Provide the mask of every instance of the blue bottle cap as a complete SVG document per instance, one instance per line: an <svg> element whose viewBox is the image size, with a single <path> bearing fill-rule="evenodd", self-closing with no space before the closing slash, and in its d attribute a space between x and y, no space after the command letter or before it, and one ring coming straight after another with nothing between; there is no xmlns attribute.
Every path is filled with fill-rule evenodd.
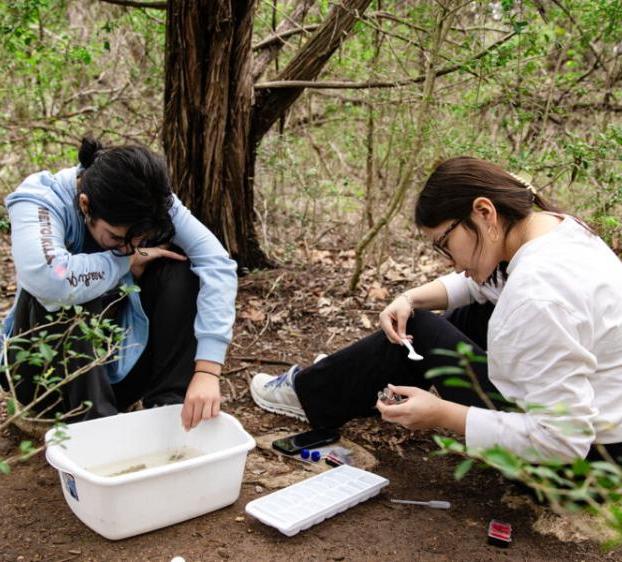
<svg viewBox="0 0 622 562"><path fill-rule="evenodd" d="M309 459L310 455L310 451L306 448L301 450L300 455L302 459Z"/></svg>
<svg viewBox="0 0 622 562"><path fill-rule="evenodd" d="M313 451L311 454L311 459L313 462L317 462L320 461L321 457L321 453L318 451Z"/></svg>

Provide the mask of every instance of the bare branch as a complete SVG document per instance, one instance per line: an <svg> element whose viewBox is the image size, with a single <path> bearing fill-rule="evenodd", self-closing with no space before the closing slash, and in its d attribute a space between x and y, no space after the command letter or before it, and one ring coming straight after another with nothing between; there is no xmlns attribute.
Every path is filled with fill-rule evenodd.
<svg viewBox="0 0 622 562"><path fill-rule="evenodd" d="M255 85L255 89L307 88L320 89L362 89L399 87L424 82L426 77L423 75L407 79L387 81L370 81L360 82L338 81L320 81L297 80L281 80L259 83ZM436 77L443 76L461 69L465 64L479 59L509 40L517 33L512 32L497 41L496 41L466 61L445 67L436 71Z"/></svg>
<svg viewBox="0 0 622 562"><path fill-rule="evenodd" d="M316 30L320 24L312 24L305 26L291 29L283 32L270 35L253 46L253 50L256 51L261 50L267 47L270 47L278 43L283 44L285 43L284 39L298 34L311 32Z"/></svg>
<svg viewBox="0 0 622 562"><path fill-rule="evenodd" d="M295 80L310 81L315 80L328 61L352 30L358 19L365 11L372 0L344 0L333 6L321 26L296 54L279 75L276 81L286 81ZM252 140L256 144L273 125L301 95L303 88L288 88L275 90L270 89L260 92L257 98L252 118Z"/></svg>
<svg viewBox="0 0 622 562"><path fill-rule="evenodd" d="M273 34L266 38L253 48L255 50L262 49L262 52L256 56L253 63L252 76L253 81L258 80L272 61L274 60L278 53L285 43L284 38L291 35L299 33L308 33L305 27L299 24L304 21L310 7L314 4L315 0L300 0L291 13L283 19L279 25L275 29ZM307 26L315 29L320 26Z"/></svg>
<svg viewBox="0 0 622 562"><path fill-rule="evenodd" d="M101 2L127 7L146 8L150 9L167 10L167 2L145 2L133 0L98 0Z"/></svg>

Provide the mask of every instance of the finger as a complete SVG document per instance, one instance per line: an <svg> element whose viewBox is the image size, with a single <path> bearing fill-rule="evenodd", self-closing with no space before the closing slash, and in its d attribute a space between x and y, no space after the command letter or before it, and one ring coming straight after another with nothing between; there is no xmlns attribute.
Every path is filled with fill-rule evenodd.
<svg viewBox="0 0 622 562"><path fill-rule="evenodd" d="M395 331L393 326L393 322L391 317L387 315L380 315L380 321L381 327L385 333L388 339L393 343L397 344L401 343L398 335Z"/></svg>
<svg viewBox="0 0 622 562"><path fill-rule="evenodd" d="M197 404L196 402L193 407L193 412L191 426L192 428L196 427L201 420L202 415L202 411L203 411L201 402L197 400Z"/></svg>
<svg viewBox="0 0 622 562"><path fill-rule="evenodd" d="M168 250L159 248L159 255L158 257L163 257L176 260L179 261L183 261L187 260L187 256Z"/></svg>
<svg viewBox="0 0 622 562"><path fill-rule="evenodd" d="M406 325L408 317L402 314L397 313L397 333L400 340L407 338L406 329Z"/></svg>
<svg viewBox="0 0 622 562"><path fill-rule="evenodd" d="M181 415L182 425L187 432L190 428L192 417L192 404L187 400L185 400L182 410Z"/></svg>
<svg viewBox="0 0 622 562"><path fill-rule="evenodd" d="M221 402L221 398L219 395L212 403L212 417L217 417L220 411Z"/></svg>
<svg viewBox="0 0 622 562"><path fill-rule="evenodd" d="M411 397L417 395L422 390L416 387L404 386L395 386L389 383L388 386L393 392L403 396Z"/></svg>
<svg viewBox="0 0 622 562"><path fill-rule="evenodd" d="M213 415L212 410L212 402L208 400L203 404L201 419L204 420L210 419Z"/></svg>
<svg viewBox="0 0 622 562"><path fill-rule="evenodd" d="M382 419L388 422L395 423L402 423L403 416L401 415L396 415L392 410L396 407L394 406L388 406L388 408L382 415Z"/></svg>
<svg viewBox="0 0 622 562"><path fill-rule="evenodd" d="M403 404L387 404L378 399L376 407L382 415L383 419L387 419L392 420L397 417L401 416L405 412L402 412L402 408L398 408Z"/></svg>

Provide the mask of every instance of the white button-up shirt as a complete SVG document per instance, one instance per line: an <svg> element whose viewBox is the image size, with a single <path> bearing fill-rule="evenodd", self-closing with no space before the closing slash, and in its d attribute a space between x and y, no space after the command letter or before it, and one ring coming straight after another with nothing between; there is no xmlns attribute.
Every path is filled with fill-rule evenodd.
<svg viewBox="0 0 622 562"><path fill-rule="evenodd" d="M488 373L491 381L506 399L516 402L522 408L521 412L501 412L469 407L466 425L466 445L475 448L488 448L498 444L529 459L555 458L565 460L586 456L592 443L622 442L622 263L606 244L571 217L567 217L554 230L523 245L515 254L508 267L508 280L495 286L477 284L463 275L454 273L440 278L448 292L449 309L475 302L491 301L496 304L488 329Z"/></svg>

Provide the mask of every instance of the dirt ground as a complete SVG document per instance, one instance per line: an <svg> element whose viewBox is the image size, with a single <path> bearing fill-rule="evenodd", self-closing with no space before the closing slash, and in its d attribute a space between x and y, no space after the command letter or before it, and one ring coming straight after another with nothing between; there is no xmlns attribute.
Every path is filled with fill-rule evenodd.
<svg viewBox="0 0 622 562"><path fill-rule="evenodd" d="M622 560L622 552L603 552L595 542L579 539L563 520L535 505L514 486L492 471L477 469L457 483L452 473L460 459L435 457L431 434L410 432L374 419L354 421L344 428L343 435L372 453L379 462L374 471L391 481L380 495L291 538L244 515L245 503L269 492L274 478L302 471L300 463L284 460L258 448L250 454L240 497L234 505L174 526L117 542L108 541L87 528L73 515L62 496L56 472L41 457L16 467L11 477L0 477L0 561L169 561L175 556L183 556L187 562L210 560L390 560L454 561L495 560L522 561L583 561ZM436 264L420 257L416 271L406 263L388 262L380 269L378 278L368 272L358 297L346 297L343 291L352 256L328 250L306 254L306 265L256 273L241 279L235 340L226 366L227 380L223 384L224 410L237 416L247 430L256 437L276 431L298 431L306 427L302 423L267 413L254 406L248 392L248 379L258 369L277 373L293 362L308 363L319 351L333 351L373 329L378 313L389 298L401 288L419 282L422 277L436 273ZM486 544L486 528L492 517L512 523L514 543L506 550ZM447 511L391 504L389 498L451 500L452 508ZM8 259L0 281L2 294L0 310L5 308L14 287ZM0 436L0 456L16 444L15 436ZM558 536L537 532L533 527L554 530Z"/></svg>

